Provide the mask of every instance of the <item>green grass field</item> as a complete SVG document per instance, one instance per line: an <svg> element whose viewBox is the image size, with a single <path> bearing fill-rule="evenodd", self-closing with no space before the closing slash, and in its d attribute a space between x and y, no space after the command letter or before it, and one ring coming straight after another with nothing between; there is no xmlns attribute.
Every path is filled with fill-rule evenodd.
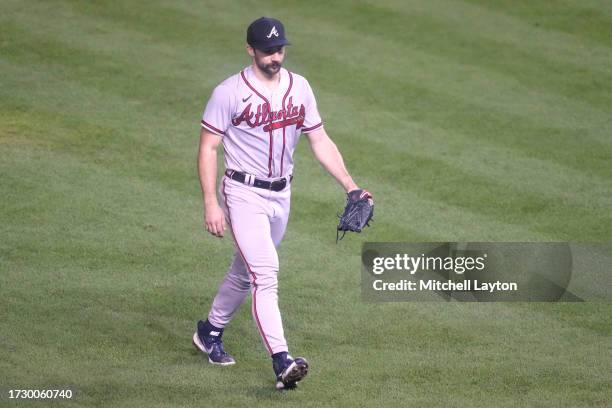
<svg viewBox="0 0 612 408"><path fill-rule="evenodd" d="M438 407L612 407L612 303L549 304L537 303L362 303L360 296L360 248L363 241L612 241L612 3L603 0L513 1L410 1L266 2L2 0L0 4L0 397L0 406L227 407L243 406ZM377 205L374 227L335 245L336 214L345 203L342 192L313 159L305 141L298 146L290 225L281 249L280 302L290 348L311 361L312 373L296 392L276 393L270 362L245 304L225 333L226 345L239 364L221 369L208 365L190 344L195 322L205 315L233 252L231 239L215 240L204 231L196 159L201 111L215 85L250 63L244 47L246 25L261 15L272 15L284 21L290 41L285 67L309 78L328 132L338 145L356 181L374 193ZM76 393L71 401L42 402L8 400L7 389L71 388Z"/></svg>

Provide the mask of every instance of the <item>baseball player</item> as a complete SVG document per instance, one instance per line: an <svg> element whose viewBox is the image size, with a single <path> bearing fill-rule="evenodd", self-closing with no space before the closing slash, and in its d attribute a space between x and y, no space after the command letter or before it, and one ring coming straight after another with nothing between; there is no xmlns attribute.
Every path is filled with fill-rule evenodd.
<svg viewBox="0 0 612 408"><path fill-rule="evenodd" d="M325 132L312 89L305 78L282 68L287 42L283 25L278 19L263 17L252 22L247 30L247 51L252 59L252 64L219 84L214 90L203 113L198 162L200 180L204 202L205 230L217 237L223 237L227 227L231 230L236 249L234 258L216 294L206 320L198 322L193 338L194 346L207 355L210 363L220 365L233 365L236 361L225 351L222 339L224 330L250 291L252 295L252 315L267 351L272 359L277 389L292 389L308 373L308 361L300 357L293 359L289 354L278 304L277 283L279 263L276 249L284 235L290 211L291 184L293 177L293 156L300 134L306 134L315 157L348 193L358 189L345 167L340 152ZM221 143L224 151L225 171L221 179L217 197L217 148Z"/></svg>

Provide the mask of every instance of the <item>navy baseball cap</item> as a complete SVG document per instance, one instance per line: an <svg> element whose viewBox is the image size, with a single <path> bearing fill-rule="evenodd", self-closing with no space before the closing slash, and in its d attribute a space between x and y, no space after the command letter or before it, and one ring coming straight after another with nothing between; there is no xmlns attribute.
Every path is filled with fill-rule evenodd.
<svg viewBox="0 0 612 408"><path fill-rule="evenodd" d="M283 24L277 19L266 17L261 17L250 24L247 30L247 43L252 47L258 49L263 50L278 46L291 45L285 36L285 32Z"/></svg>

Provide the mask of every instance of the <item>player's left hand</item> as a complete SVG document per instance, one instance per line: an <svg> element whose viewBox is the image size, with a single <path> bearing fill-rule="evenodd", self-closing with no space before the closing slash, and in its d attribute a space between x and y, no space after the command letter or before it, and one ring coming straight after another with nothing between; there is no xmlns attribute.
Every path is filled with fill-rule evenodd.
<svg viewBox="0 0 612 408"><path fill-rule="evenodd" d="M336 230L343 232L342 238L347 231L357 232L361 232L365 226L369 226L369 221L373 218L374 201L371 193L363 189L357 189L350 191L347 195L347 203Z"/></svg>

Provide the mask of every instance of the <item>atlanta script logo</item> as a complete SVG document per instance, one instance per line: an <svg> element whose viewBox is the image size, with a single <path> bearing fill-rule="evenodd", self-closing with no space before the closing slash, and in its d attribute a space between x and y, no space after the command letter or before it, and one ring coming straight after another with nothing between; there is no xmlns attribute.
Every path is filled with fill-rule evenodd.
<svg viewBox="0 0 612 408"><path fill-rule="evenodd" d="M303 104L298 107L293 105L292 100L290 96L287 106L283 109L276 111L270 111L268 104L266 103L258 105L255 113L251 110L252 104L248 104L240 115L232 119L232 124L237 127L244 121L249 127L254 128L266 124L262 129L266 132L296 124L296 129L302 128L305 116L305 108Z"/></svg>

